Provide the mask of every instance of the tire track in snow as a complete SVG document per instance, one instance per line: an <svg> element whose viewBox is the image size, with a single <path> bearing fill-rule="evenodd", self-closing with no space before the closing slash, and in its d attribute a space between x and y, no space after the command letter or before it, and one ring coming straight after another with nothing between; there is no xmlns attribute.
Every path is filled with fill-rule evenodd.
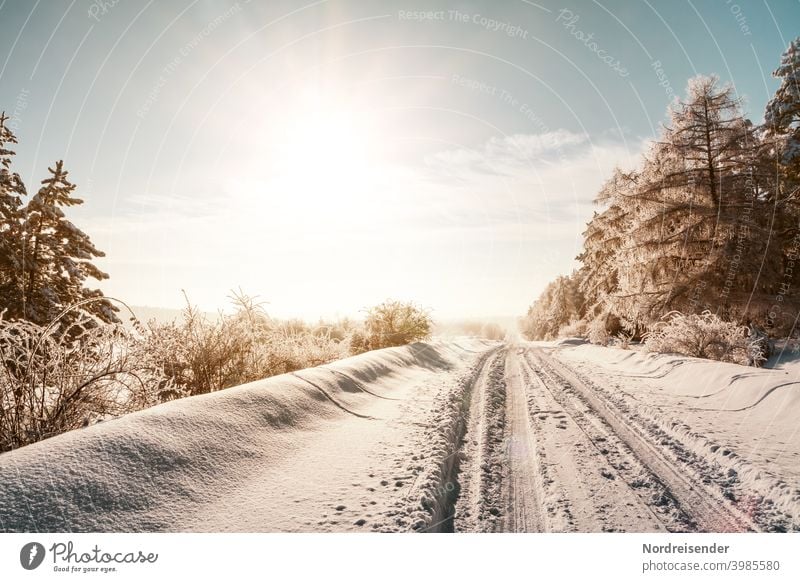
<svg viewBox="0 0 800 582"><path fill-rule="evenodd" d="M749 518L732 507L722 498L691 478L687 471L674 465L657 446L648 439L647 435L636 429L633 419L629 419L612 403L580 378L562 363L538 348L530 348L529 353L535 366L565 391L565 387L572 391L601 419L611 427L614 432L629 448L654 477L667 488L668 493L677 503L681 511L692 519L692 530L708 532L740 532L758 530Z"/></svg>
<svg viewBox="0 0 800 582"><path fill-rule="evenodd" d="M526 379L516 356L516 350L509 349L505 364L507 434L505 444L509 475L506 490L506 512L504 530L511 532L523 532L554 531L552 524L547 525L543 510L546 492L543 458L540 449L540 440L535 433L529 410L527 392L525 388Z"/></svg>
<svg viewBox="0 0 800 582"><path fill-rule="evenodd" d="M434 474L428 476L419 492L423 507L431 513L420 532L449 533L454 532L455 510L456 500L462 492L461 483L459 479L467 424L477 385L482 379L498 348L494 347L480 354L478 360L467 374L461 378L460 386L446 398L440 402L436 409L441 422L438 426L429 426L426 435L432 446L441 456L437 459Z"/></svg>
<svg viewBox="0 0 800 582"><path fill-rule="evenodd" d="M520 371L521 387L526 396L530 422L537 436L540 473L538 490L546 518L544 522L547 531L664 531L675 520L665 507L656 513L647 503L654 494L661 495L652 484L641 477L645 469L636 463L607 427L591 421L574 401L558 397L527 360L525 348L519 348L509 357ZM632 487L629 482L636 480L642 490Z"/></svg>
<svg viewBox="0 0 800 582"><path fill-rule="evenodd" d="M526 348L507 347L494 356L475 382L462 454L464 458L459 476L460 491L455 508L454 531L484 532L593 531L666 531L665 525L676 521L669 506L655 512L648 503L652 495L669 502L653 480L640 479L641 493L632 488L626 479L639 478L646 470L605 425L591 433L584 427L595 419L583 418L578 407L554 395L526 359ZM603 442L607 450L601 450L594 441Z"/></svg>
<svg viewBox="0 0 800 582"><path fill-rule="evenodd" d="M507 477L507 470L505 450L505 370L506 348L501 348L487 361L472 388L461 455L464 459L457 474L458 492L454 510L453 531L489 532L502 531L505 507L502 489Z"/></svg>

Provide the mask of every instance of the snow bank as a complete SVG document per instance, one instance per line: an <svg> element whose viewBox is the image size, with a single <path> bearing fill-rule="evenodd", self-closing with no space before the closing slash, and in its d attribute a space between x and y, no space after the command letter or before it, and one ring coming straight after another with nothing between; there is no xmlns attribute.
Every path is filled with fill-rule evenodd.
<svg viewBox="0 0 800 582"><path fill-rule="evenodd" d="M687 408L715 412L747 412L748 423L760 420L769 423L791 423L797 419L800 411L800 361L783 360L776 364L778 368L757 368L682 356L585 345L579 348L582 357L594 362L610 371L618 372L621 378L646 379L652 387L651 392L675 400L672 404L684 403Z"/></svg>
<svg viewBox="0 0 800 582"><path fill-rule="evenodd" d="M287 374L206 395L179 400L56 437L0 455L0 531L121 531L253 529L263 531L295 529L286 523L275 524L257 502L268 508L288 504L286 490L260 491L259 481L265 485L278 477L272 469L293 461L300 453L315 445L321 451L315 475L335 481L336 475L326 474L325 464L335 465L342 452L324 449L325 435L331 434L331 441L356 446L361 434L365 443L387 429L382 425L400 417L401 401L408 399L408 381L417 379L416 388L423 391L428 375L459 371L488 345L483 341L467 341L450 343L421 343L367 353L324 366ZM255 515L259 519L245 523L228 517L237 513L246 518ZM235 509L224 505L233 499L239 500ZM291 521L291 506L283 517Z"/></svg>

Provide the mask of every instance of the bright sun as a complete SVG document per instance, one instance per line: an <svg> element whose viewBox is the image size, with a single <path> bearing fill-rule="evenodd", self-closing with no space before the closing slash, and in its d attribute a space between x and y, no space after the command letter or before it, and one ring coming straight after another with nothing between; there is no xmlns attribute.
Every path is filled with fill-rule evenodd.
<svg viewBox="0 0 800 582"><path fill-rule="evenodd" d="M368 133L365 126L355 113L341 111L318 111L301 117L288 125L285 146L280 149L282 153L280 166L281 182L287 192L317 206L327 206L335 201L337 207L357 205L371 176Z"/></svg>

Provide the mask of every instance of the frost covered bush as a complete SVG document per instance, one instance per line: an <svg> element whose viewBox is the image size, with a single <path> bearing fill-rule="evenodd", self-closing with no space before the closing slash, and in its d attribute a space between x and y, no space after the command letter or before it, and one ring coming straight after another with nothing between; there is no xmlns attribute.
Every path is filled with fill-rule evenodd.
<svg viewBox="0 0 800 582"><path fill-rule="evenodd" d="M606 346L609 342L611 337L607 329L606 315L600 315L594 319L588 324L586 336L590 343L597 345Z"/></svg>
<svg viewBox="0 0 800 582"><path fill-rule="evenodd" d="M291 334L279 334L270 338L269 342L263 345L264 355L269 359L270 365L269 375L274 375L320 365L344 358L351 355L349 343L345 339L341 340L335 339L328 333L321 334L306 332Z"/></svg>
<svg viewBox="0 0 800 582"><path fill-rule="evenodd" d="M506 333L502 326L494 322L490 322L482 325L479 335L480 337L491 340L502 340L506 337Z"/></svg>
<svg viewBox="0 0 800 582"><path fill-rule="evenodd" d="M678 312L671 312L651 331L644 336L644 343L648 350L653 352L674 353L696 357L748 365L750 361L750 346L748 340L748 328L732 322L727 322L707 310L701 314L684 315Z"/></svg>
<svg viewBox="0 0 800 582"><path fill-rule="evenodd" d="M630 345L634 338L633 332L627 331L622 331L617 334L615 341L615 345L621 349L626 350L630 349Z"/></svg>
<svg viewBox="0 0 800 582"><path fill-rule="evenodd" d="M233 294L234 312L210 319L188 303L182 314L182 321L165 324L150 323L142 331L152 355L162 363L165 373L190 395L203 394L288 372L319 365L349 356L351 352L349 338L351 323L322 323L314 329L303 321L294 319L281 322L271 319L260 303L241 293Z"/></svg>
<svg viewBox="0 0 800 582"><path fill-rule="evenodd" d="M208 318L188 303L182 314L182 321L165 324L150 323L142 330L145 340L153 353L163 362L164 368L174 381L191 395L202 394L254 380L266 376L269 363L259 352L260 345L268 335L269 321L261 307L242 295L235 313L214 319Z"/></svg>
<svg viewBox="0 0 800 582"><path fill-rule="evenodd" d="M433 321L428 312L412 303L393 300L389 300L368 310L365 324L366 334L368 339L369 349L379 349L387 347L399 346L426 339L430 337Z"/></svg>
<svg viewBox="0 0 800 582"><path fill-rule="evenodd" d="M349 350L352 355L363 353L368 351L371 349L369 339L364 329L355 329L349 334L348 339Z"/></svg>
<svg viewBox="0 0 800 582"><path fill-rule="evenodd" d="M747 365L751 365L756 367L760 367L767 361L774 351L774 344L765 331L757 326L750 325L746 343L747 357Z"/></svg>
<svg viewBox="0 0 800 582"><path fill-rule="evenodd" d="M188 303L180 320L163 325L152 321L145 325L135 319L132 327L102 322L75 305L80 317L64 312L45 327L25 320L9 320L0 315L0 452L23 446L57 434L182 397L207 393L284 373L315 366L388 345L399 345L427 337L430 321L428 314L410 304L388 302L371 310L366 327L347 320L309 325L299 320L277 321L270 318L259 303L242 293L233 295L234 312L209 318Z"/></svg>
<svg viewBox="0 0 800 582"><path fill-rule="evenodd" d="M142 342L130 331L119 325L98 323L95 319L83 315L66 326L60 325L65 318L64 314L46 326L23 320L9 320L0 315L0 452L30 444L57 434L142 408L181 395L144 348Z"/></svg>
<svg viewBox="0 0 800 582"><path fill-rule="evenodd" d="M583 338L587 336L588 327L587 322L581 319L579 320L574 320L568 324L563 326L559 329L558 336L560 338L580 337Z"/></svg>

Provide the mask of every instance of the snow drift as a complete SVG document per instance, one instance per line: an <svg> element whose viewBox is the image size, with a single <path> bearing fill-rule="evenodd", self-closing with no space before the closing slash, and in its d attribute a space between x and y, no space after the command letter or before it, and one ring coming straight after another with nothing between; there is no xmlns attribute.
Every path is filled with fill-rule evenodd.
<svg viewBox="0 0 800 582"><path fill-rule="evenodd" d="M407 478L405 467L398 467L389 478L376 473L397 459L385 458L387 450L412 446L420 438L419 415L426 412L446 379L463 371L488 345L475 339L457 343L421 343L366 353L328 365L287 374L201 396L179 400L59 436L0 455L0 531L322 531L342 528L345 519L356 518L347 526L380 528L378 515L384 506L395 505Z"/></svg>

